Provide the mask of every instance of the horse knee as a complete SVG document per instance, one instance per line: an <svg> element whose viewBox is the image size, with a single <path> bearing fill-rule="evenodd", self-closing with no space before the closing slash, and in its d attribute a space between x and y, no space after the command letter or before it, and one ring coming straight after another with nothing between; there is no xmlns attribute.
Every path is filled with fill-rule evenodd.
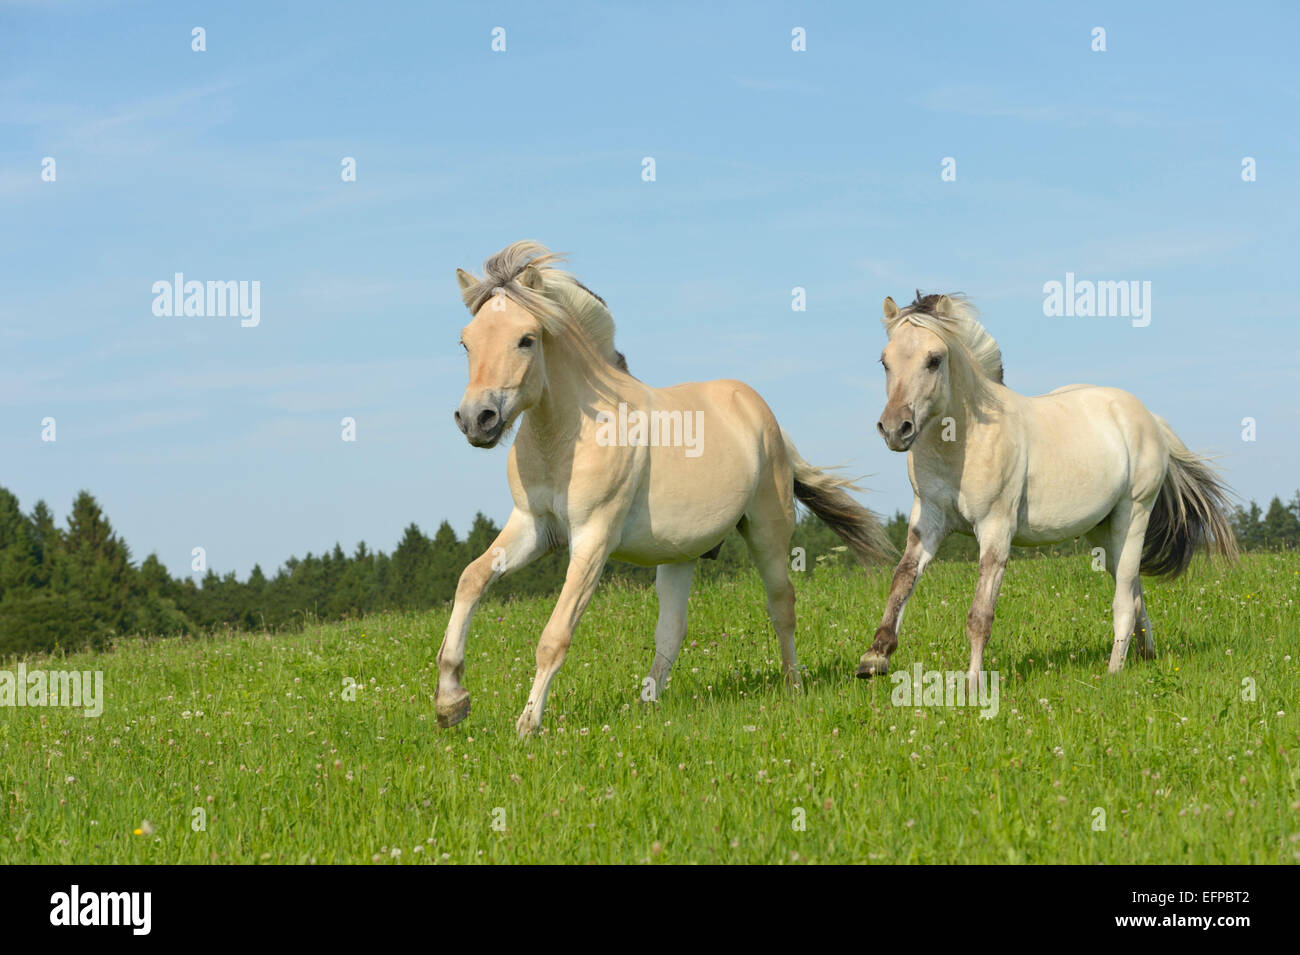
<svg viewBox="0 0 1300 955"><path fill-rule="evenodd" d="M898 644L897 632L892 628L881 625L875 633L870 650L886 657L891 656Z"/></svg>
<svg viewBox="0 0 1300 955"><path fill-rule="evenodd" d="M492 574L491 559L485 559L488 555L483 555L470 563L464 570L459 578L455 596L457 601L472 600L478 597L490 582Z"/></svg>
<svg viewBox="0 0 1300 955"><path fill-rule="evenodd" d="M538 668L547 670L558 667L563 660L571 643L571 636L566 633L544 633L537 647L536 658Z"/></svg>
<svg viewBox="0 0 1300 955"><path fill-rule="evenodd" d="M991 634L993 615L987 608L973 607L968 613L967 624L968 636L972 646L982 647L987 644Z"/></svg>
<svg viewBox="0 0 1300 955"><path fill-rule="evenodd" d="M767 596L767 609L771 615L785 616L793 613L795 602L795 595L792 587L787 584L784 588L770 590Z"/></svg>

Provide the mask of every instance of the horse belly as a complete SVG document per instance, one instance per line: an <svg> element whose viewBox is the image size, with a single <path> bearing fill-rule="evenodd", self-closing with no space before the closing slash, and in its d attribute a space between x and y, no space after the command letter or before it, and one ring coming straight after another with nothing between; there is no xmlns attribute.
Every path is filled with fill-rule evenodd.
<svg viewBox="0 0 1300 955"><path fill-rule="evenodd" d="M1114 500L1107 505L1069 509L1050 509L1040 508L1036 514L1032 508L1020 523L1012 543L1018 546L1034 546L1054 543L1082 536L1102 522L1114 507Z"/></svg>
<svg viewBox="0 0 1300 955"><path fill-rule="evenodd" d="M618 546L613 556L617 559L645 565L668 563L697 558L717 545L739 522L752 496L753 488L733 487L706 491L707 483L673 490L666 488L652 489L645 506L634 505L625 522Z"/></svg>
<svg viewBox="0 0 1300 955"><path fill-rule="evenodd" d="M1072 454L1067 452L1039 470L1036 475L1032 466L1013 544L1028 546L1053 543L1083 535L1105 520L1121 498L1124 486L1120 464L1112 468L1100 466L1098 461L1114 461L1113 455Z"/></svg>
<svg viewBox="0 0 1300 955"><path fill-rule="evenodd" d="M681 413L683 422L693 421L692 443L683 442L664 441L644 449L644 482L627 515L614 556L622 560L647 565L695 559L716 547L737 524L752 501L762 475L771 468L762 445L762 415L771 413L746 386L727 381L676 386L659 391L658 412Z"/></svg>
<svg viewBox="0 0 1300 955"><path fill-rule="evenodd" d="M701 460L694 460L657 472L651 469L648 493L631 506L613 557L635 564L670 564L682 560L692 560L715 547L738 523L753 499L758 474L749 468L728 470Z"/></svg>

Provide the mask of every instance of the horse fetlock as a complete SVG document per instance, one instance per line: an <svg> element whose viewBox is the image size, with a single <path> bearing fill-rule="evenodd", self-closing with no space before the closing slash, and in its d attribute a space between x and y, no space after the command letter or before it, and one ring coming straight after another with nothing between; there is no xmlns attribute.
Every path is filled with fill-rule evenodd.
<svg viewBox="0 0 1300 955"><path fill-rule="evenodd" d="M891 628L886 626L882 626L876 631L870 651L888 657L892 655L898 644L896 632Z"/></svg>
<svg viewBox="0 0 1300 955"><path fill-rule="evenodd" d="M667 668L660 668L657 663L647 677L642 681L639 700L644 703L653 703L657 701L668 686L668 679Z"/></svg>
<svg viewBox="0 0 1300 955"><path fill-rule="evenodd" d="M521 741L538 732L540 728L540 719L531 702L521 714L516 723L517 736Z"/></svg>
<svg viewBox="0 0 1300 955"><path fill-rule="evenodd" d="M1153 634L1148 621L1139 625L1134 634L1134 638L1138 646L1138 651L1141 657L1148 660L1155 658L1156 650Z"/></svg>

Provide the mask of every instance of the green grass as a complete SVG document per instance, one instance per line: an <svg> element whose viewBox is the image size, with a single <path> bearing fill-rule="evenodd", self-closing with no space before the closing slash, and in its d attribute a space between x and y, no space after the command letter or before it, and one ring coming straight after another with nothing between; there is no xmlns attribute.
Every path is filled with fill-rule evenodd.
<svg viewBox="0 0 1300 955"><path fill-rule="evenodd" d="M125 641L110 654L28 662L28 667L103 668L107 703L98 720L64 709L0 708L0 862L157 863L190 862L853 862L1290 863L1300 854L1297 639L1300 628L1300 556L1250 555L1233 568L1198 561L1183 580L1146 586L1160 656L1148 663L1132 652L1122 675L1104 675L1111 641L1109 577L1090 571L1087 558L1022 559L1008 568L985 668L1001 673L1000 712L983 720L975 709L894 707L891 682L852 678L882 611L889 573L796 575L805 692L787 696L756 576L699 584L691 599L691 632L661 703L639 704L640 682L651 662L655 607L652 589L601 587L553 686L542 735L520 743L513 730L532 678L534 646L552 599L483 605L471 633L465 680L474 709L463 725L441 732L434 720L435 655L448 612L390 614L283 635L230 635L201 640ZM894 666L964 671L969 653L963 625L975 581L973 564L940 563L929 570L908 610ZM342 689L349 676L363 686L348 703ZM206 831L192 829L196 808L206 811ZM1093 830L1096 807L1106 813L1105 830ZM1255 699L1243 699L1244 679L1255 681Z"/></svg>

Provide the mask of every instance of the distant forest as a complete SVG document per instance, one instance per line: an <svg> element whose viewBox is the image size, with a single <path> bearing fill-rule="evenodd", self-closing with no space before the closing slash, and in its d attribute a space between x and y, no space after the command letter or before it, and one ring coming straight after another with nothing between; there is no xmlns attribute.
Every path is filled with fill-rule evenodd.
<svg viewBox="0 0 1300 955"><path fill-rule="evenodd" d="M430 539L412 522L390 555L361 543L348 555L338 544L328 553L290 558L270 577L257 565L243 582L232 571L222 576L210 568L202 578L173 578L153 553L138 564L91 494L80 492L62 529L43 500L25 514L14 495L0 486L0 658L61 649L105 648L118 635L176 636L224 630L279 630L299 628L308 621L342 619L390 609L420 610L440 607L452 600L463 567L488 548L500 529L480 512L463 541L445 520ZM1233 525L1243 549L1300 549L1300 490L1287 505L1275 497L1265 512L1254 502L1233 514ZM809 514L802 515L791 546L803 548L803 572L849 568L853 561L837 537ZM495 598L559 592L568 553L560 549L497 582L489 593ZM733 574L751 566L742 541L734 532L727 536L717 560L700 561L699 577ZM954 534L939 551L940 559L972 559L977 556L974 539ZM611 561L605 577L652 584L655 570ZM886 525L892 540L900 547L906 534L906 517L898 512ZM1052 548L1016 551L1017 555L1040 553L1078 553L1086 549L1079 541Z"/></svg>

